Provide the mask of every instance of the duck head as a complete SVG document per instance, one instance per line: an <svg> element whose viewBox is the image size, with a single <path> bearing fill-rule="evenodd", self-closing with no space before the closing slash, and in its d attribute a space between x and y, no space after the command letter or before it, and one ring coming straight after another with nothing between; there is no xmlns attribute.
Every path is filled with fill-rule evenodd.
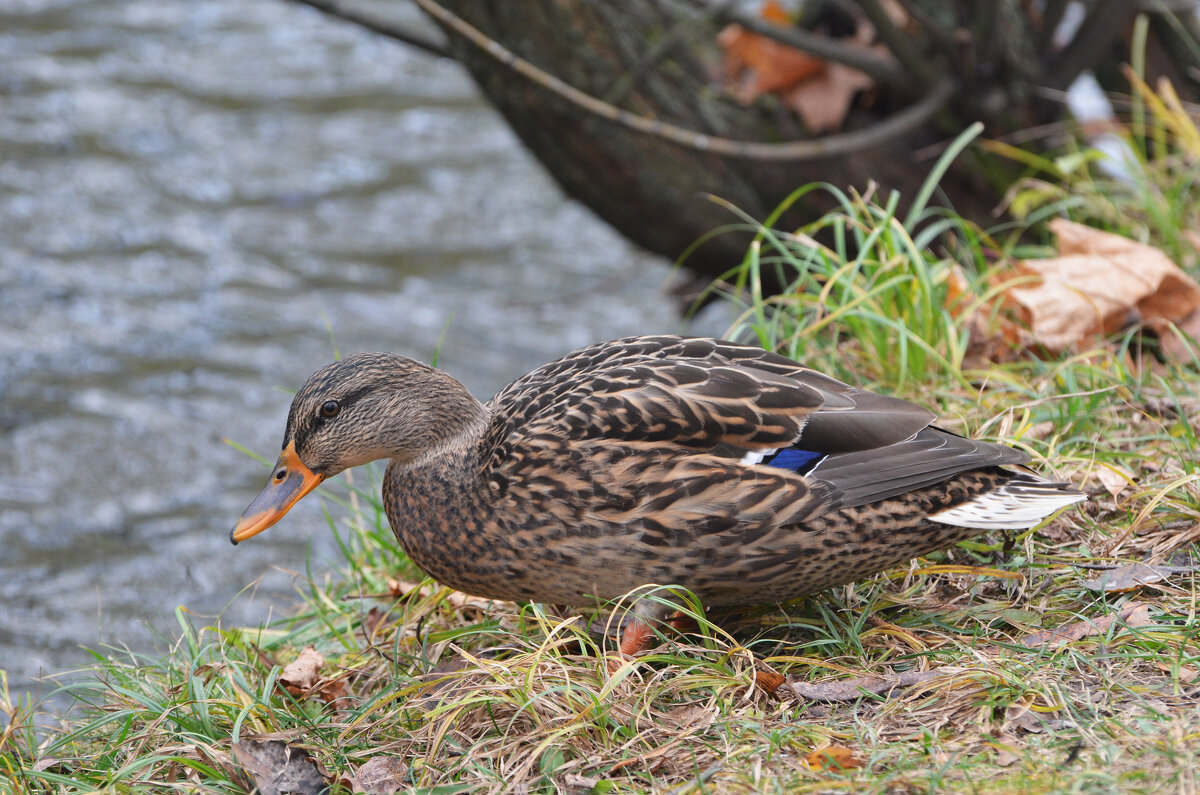
<svg viewBox="0 0 1200 795"><path fill-rule="evenodd" d="M289 411L281 453L264 488L244 512L230 534L234 545L263 531L279 521L294 504L325 480L348 468L388 457L402 466L408 465L483 415L483 408L456 379L408 357L385 353L366 353L348 356L315 372L295 395Z"/></svg>

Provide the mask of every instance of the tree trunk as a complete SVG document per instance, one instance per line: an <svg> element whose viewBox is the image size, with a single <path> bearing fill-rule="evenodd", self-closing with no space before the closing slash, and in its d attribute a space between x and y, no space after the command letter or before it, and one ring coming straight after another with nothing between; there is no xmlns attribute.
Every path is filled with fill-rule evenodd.
<svg viewBox="0 0 1200 795"><path fill-rule="evenodd" d="M583 202L617 230L650 251L676 258L706 232L737 220L727 209L705 198L711 193L761 220L795 188L814 181L863 190L872 182L912 199L933 165L937 147L974 121L984 120L989 135L998 136L1059 115L1061 102L1048 103L1039 85L1062 89L1084 68L1094 65L1127 40L1135 4L1128 0L1093 0L1077 37L1065 47L1053 44L1053 30L1067 3L1047 0L1040 15L1020 0L962 4L948 0L911 0L906 27L879 31L915 84L928 91L928 80L952 75L957 88L941 113L901 135L891 135L849 155L770 160L722 155L646 132L589 110L527 75L441 18L453 56L468 69L484 93L569 195ZM743 107L721 85L721 55L715 41L729 15L664 0L524 0L520 2L441 0L438 5L523 60L612 107L707 136L753 142L782 142L817 138L771 94ZM995 175L969 152L942 182L942 191L957 212L987 223L1011 174ZM844 129L863 129L914 104L915 96L895 86L865 92L844 122ZM706 243L689 257L686 265L706 277L717 277L741 261L747 239L724 234ZM833 203L825 192L814 192L792 213L789 223L810 220ZM818 30L836 33L846 13L833 4L818 11ZM859 3L868 14L881 6L874 0Z"/></svg>

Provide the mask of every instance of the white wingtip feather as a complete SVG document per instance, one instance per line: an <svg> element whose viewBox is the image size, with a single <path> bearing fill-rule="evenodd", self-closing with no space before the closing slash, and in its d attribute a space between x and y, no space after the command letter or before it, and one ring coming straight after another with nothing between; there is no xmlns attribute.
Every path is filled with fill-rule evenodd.
<svg viewBox="0 0 1200 795"><path fill-rule="evenodd" d="M949 525L981 529L1028 529L1034 527L1050 515L1067 506L1087 499L1087 495L1078 491L1064 490L1049 481L1022 479L976 497L969 501L929 516L930 520Z"/></svg>

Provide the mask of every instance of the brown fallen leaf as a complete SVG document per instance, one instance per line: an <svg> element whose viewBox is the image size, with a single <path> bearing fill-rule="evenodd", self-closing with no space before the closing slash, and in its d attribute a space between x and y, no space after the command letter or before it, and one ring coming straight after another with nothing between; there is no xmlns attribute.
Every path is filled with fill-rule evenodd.
<svg viewBox="0 0 1200 795"><path fill-rule="evenodd" d="M1192 568L1135 563L1106 570L1095 578L1083 581L1079 584L1090 590L1105 593L1121 593L1131 591L1163 581L1175 574L1194 572Z"/></svg>
<svg viewBox="0 0 1200 795"><path fill-rule="evenodd" d="M451 607L463 613L464 617L474 616L476 620L483 618L486 614L488 607L498 603L494 600L486 599L455 590L451 590L445 597L445 603Z"/></svg>
<svg viewBox="0 0 1200 795"><path fill-rule="evenodd" d="M1119 498L1122 493L1129 488L1134 481L1133 475L1121 468L1105 464L1096 466L1095 473L1096 478L1105 489L1114 499Z"/></svg>
<svg viewBox="0 0 1200 795"><path fill-rule="evenodd" d="M1009 733L1018 729L1028 733L1043 733L1046 729L1046 722L1038 713L1024 705L1010 705L1006 710L1003 731Z"/></svg>
<svg viewBox="0 0 1200 795"><path fill-rule="evenodd" d="M1038 278L1035 284L1009 287L1004 296L1015 307L1028 327L1026 346L1038 345L1054 353L1068 350L1119 330L1132 322L1142 322L1162 335L1169 325L1181 323L1200 307L1200 286L1158 249L1121 236L1058 218L1049 224L1058 241L1059 257L1025 260L1017 267L1020 274Z"/></svg>
<svg viewBox="0 0 1200 795"><path fill-rule="evenodd" d="M316 691L321 700L337 709L345 709L349 706L346 702L349 694L347 680L345 675L329 679L323 679L319 684Z"/></svg>
<svg viewBox="0 0 1200 795"><path fill-rule="evenodd" d="M291 695L299 698L308 695L316 694L321 700L338 708L345 707L338 703L348 696L348 686L345 677L326 678L321 676L319 672L324 662L323 656L312 647L312 645L304 648L293 662L285 666L278 679L279 684Z"/></svg>
<svg viewBox="0 0 1200 795"><path fill-rule="evenodd" d="M1193 311L1183 318L1175 322L1177 328L1173 330L1168 327L1157 329L1162 353L1169 358L1186 360L1196 358L1195 345L1200 343L1200 308ZM1191 342L1182 337L1180 333L1191 338Z"/></svg>
<svg viewBox="0 0 1200 795"><path fill-rule="evenodd" d="M368 795L391 795L402 790L407 786L408 767L401 758L393 756L378 756L370 759L360 766L353 776L349 777L352 790L356 793L362 792Z"/></svg>
<svg viewBox="0 0 1200 795"><path fill-rule="evenodd" d="M946 273L947 292L944 301L946 307L955 318L962 322L968 333L968 340L963 362L963 369L983 369L991 362L1001 363L1009 360L1021 343L1022 329L1003 313L994 311L994 302L988 302L978 306L974 290L962 267L955 262Z"/></svg>
<svg viewBox="0 0 1200 795"><path fill-rule="evenodd" d="M233 757L253 779L260 795L322 795L330 790L328 783L307 751L302 748L278 739L257 739L245 737L232 745Z"/></svg>
<svg viewBox="0 0 1200 795"><path fill-rule="evenodd" d="M819 701L831 701L840 702L857 700L867 694L874 694L893 697L900 689L949 675L947 671L939 670L931 671L912 671L885 678L877 677L861 677L845 680L838 680L820 683L809 683L793 679L787 680L788 687L798 698Z"/></svg>
<svg viewBox="0 0 1200 795"><path fill-rule="evenodd" d="M1056 353L1091 345L1131 324L1140 323L1158 337L1160 353L1169 358L1190 359L1197 355L1189 337L1200 341L1200 286L1157 248L1060 218L1049 223L1057 238L1059 257L1023 260L1008 272L992 276L990 284L1000 292L995 300L979 303L965 275L959 269L948 272L946 306L969 330L969 338L964 365L974 367L1007 360L1019 348ZM1148 356L1132 363L1136 366L1161 366L1157 359Z"/></svg>
<svg viewBox="0 0 1200 795"><path fill-rule="evenodd" d="M729 25L719 33L717 40L724 53L724 65L726 81L734 86L734 92L740 102L747 105L766 93L781 92L822 72L826 67L825 62L814 56L762 35L748 31L739 25ZM774 0L767 0L759 15L766 21L780 25L791 25L792 21L785 10Z"/></svg>
<svg viewBox="0 0 1200 795"><path fill-rule="evenodd" d="M1106 615L1094 620L1081 621L1051 629L1039 631L1023 636L1018 642L1027 647L1042 646L1061 646L1094 635L1105 634L1117 621L1123 621L1128 627L1138 627L1153 623L1149 616L1150 603L1129 602L1117 613Z"/></svg>
<svg viewBox="0 0 1200 795"><path fill-rule="evenodd" d="M278 680L292 696L300 696L313 688L321 678L319 672L324 662L324 657L311 646L307 646L300 653L294 661L285 666Z"/></svg>
<svg viewBox="0 0 1200 795"><path fill-rule="evenodd" d="M663 720L679 729L687 728L693 730L712 725L717 717L714 709L710 706L695 704L689 704L672 708L663 715Z"/></svg>
<svg viewBox="0 0 1200 795"><path fill-rule="evenodd" d="M430 592L428 589L424 589L421 584L412 582L399 580L389 577L387 580L388 594L395 598L400 598L409 594L414 591L417 591L419 596L423 596Z"/></svg>
<svg viewBox="0 0 1200 795"><path fill-rule="evenodd" d="M804 762L811 770L847 770L861 768L866 765L866 761L857 756L852 749L836 744L814 750L805 755Z"/></svg>
<svg viewBox="0 0 1200 795"><path fill-rule="evenodd" d="M797 84L783 93L783 102L795 111L812 132L830 132L841 128L857 95L874 87L876 81L865 73L839 62L826 62L824 70ZM881 44L871 45L876 33L874 26L861 19L853 37L838 40L840 44L872 52L879 57L888 55L889 49ZM902 28L907 22L907 14L898 4L888 3L888 12L897 26Z"/></svg>
<svg viewBox="0 0 1200 795"><path fill-rule="evenodd" d="M1169 664L1158 662L1154 666L1164 673L1173 676L1177 673L1179 681L1184 684L1190 684L1200 679L1200 671L1194 665L1179 665L1177 668Z"/></svg>
<svg viewBox="0 0 1200 795"><path fill-rule="evenodd" d="M995 766L1003 768L1008 767L1021 759L1017 752L1022 745L1018 738L1010 734L1003 734L988 742L997 752L992 761Z"/></svg>
<svg viewBox="0 0 1200 795"><path fill-rule="evenodd" d="M875 85L875 80L865 73L839 62L829 62L824 70L790 89L783 96L784 103L796 112L810 131L818 133L835 131L841 128L857 95ZM878 54L886 54L886 48L881 46L864 47Z"/></svg>

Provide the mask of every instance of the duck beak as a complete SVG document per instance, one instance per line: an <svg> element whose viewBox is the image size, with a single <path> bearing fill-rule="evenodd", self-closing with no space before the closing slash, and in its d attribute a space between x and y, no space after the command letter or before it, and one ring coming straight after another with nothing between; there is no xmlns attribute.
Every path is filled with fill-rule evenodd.
<svg viewBox="0 0 1200 795"><path fill-rule="evenodd" d="M266 486L247 508L231 532L231 542L236 544L265 530L280 520L292 506L322 482L326 478L311 471L300 459L295 450L293 441L285 448L274 466L270 480Z"/></svg>

